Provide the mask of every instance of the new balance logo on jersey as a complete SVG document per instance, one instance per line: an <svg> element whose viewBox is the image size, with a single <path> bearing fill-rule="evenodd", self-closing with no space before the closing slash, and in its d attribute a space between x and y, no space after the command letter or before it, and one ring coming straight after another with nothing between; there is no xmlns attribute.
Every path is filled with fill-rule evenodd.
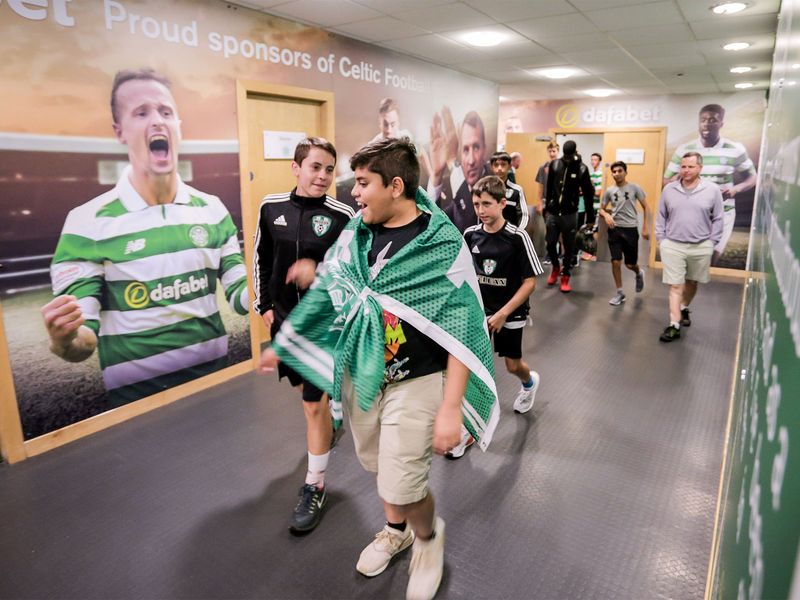
<svg viewBox="0 0 800 600"><path fill-rule="evenodd" d="M472 248L471 252L475 254L479 254L480 252L477 245L476 245Z"/></svg>
<svg viewBox="0 0 800 600"><path fill-rule="evenodd" d="M146 238L139 238L141 239L132 240L127 242L124 253L126 255L143 250L146 244Z"/></svg>
<svg viewBox="0 0 800 600"><path fill-rule="evenodd" d="M287 226L287 223L284 215L282 214L273 221L273 224L276 225L283 226Z"/></svg>

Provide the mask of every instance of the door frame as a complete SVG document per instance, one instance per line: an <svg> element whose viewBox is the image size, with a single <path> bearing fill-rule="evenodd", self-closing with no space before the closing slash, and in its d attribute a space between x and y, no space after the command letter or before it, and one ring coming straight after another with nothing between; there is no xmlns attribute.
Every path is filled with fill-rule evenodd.
<svg viewBox="0 0 800 600"><path fill-rule="evenodd" d="M251 144L262 143L261 140L252 141L248 139L248 125L247 102L254 97L309 101L318 103L321 111L321 135L335 145L335 104L333 92L246 79L236 79L237 118L239 147L240 197L243 219L242 217L246 261L251 302L255 299L253 287L254 283L251 265L253 265L255 228L245 217L249 212L253 202L259 200L252 197L249 184L251 171L248 158ZM259 317L251 310L249 315L252 362L252 369L259 369L261 349L258 333Z"/></svg>

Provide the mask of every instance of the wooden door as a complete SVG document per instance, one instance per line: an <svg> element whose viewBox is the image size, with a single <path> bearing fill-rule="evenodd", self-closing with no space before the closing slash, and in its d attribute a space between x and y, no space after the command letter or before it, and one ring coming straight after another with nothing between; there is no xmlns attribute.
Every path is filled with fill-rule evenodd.
<svg viewBox="0 0 800 600"><path fill-rule="evenodd" d="M240 148L239 154L242 210L245 245L245 257L248 267L248 279L253 299L253 277L252 268L254 252L253 244L261 201L267 194L284 192L292 189L296 183L291 171L291 159L264 159L264 131L280 131L301 132L308 136L321 136L334 143L334 93L289 86L268 84L261 82L239 80L237 84L237 101ZM269 339L269 334L261 318L251 312L250 323L254 364L258 363L261 344Z"/></svg>

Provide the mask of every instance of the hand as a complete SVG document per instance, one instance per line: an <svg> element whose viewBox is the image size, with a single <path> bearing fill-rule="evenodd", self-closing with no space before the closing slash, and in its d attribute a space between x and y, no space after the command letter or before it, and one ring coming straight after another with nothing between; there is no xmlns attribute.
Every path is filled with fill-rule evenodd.
<svg viewBox="0 0 800 600"><path fill-rule="evenodd" d="M270 346L261 353L259 373L269 373L274 372L277 367L280 360L274 350Z"/></svg>
<svg viewBox="0 0 800 600"><path fill-rule="evenodd" d="M502 329L507 319L507 315L500 312L497 312L489 317L487 320L487 324L490 332L494 332L498 331Z"/></svg>
<svg viewBox="0 0 800 600"><path fill-rule="evenodd" d="M645 228L642 232L642 235L643 239L648 240L650 239L650 234L648 230L646 229Z"/></svg>
<svg viewBox="0 0 800 600"><path fill-rule="evenodd" d="M735 186L728 187L721 187L721 191L724 199L732 199L736 197L737 191Z"/></svg>
<svg viewBox="0 0 800 600"><path fill-rule="evenodd" d="M261 315L262 318L268 330L271 330L272 325L274 321L274 310L270 309Z"/></svg>
<svg viewBox="0 0 800 600"><path fill-rule="evenodd" d="M47 331L51 341L51 349L57 354L59 349L65 349L69 347L78 334L78 329L86 322L76 297L71 295L62 295L55 298L42 307L41 310Z"/></svg>
<svg viewBox="0 0 800 600"><path fill-rule="evenodd" d="M611 229L615 228L616 224L612 216L607 214L605 216L604 214L604 219L609 229Z"/></svg>
<svg viewBox="0 0 800 600"><path fill-rule="evenodd" d="M436 453L443 454L456 446L460 442L461 436L461 431L462 417L460 405L452 406L443 404L437 413L434 421L433 432L433 448Z"/></svg>
<svg viewBox="0 0 800 600"><path fill-rule="evenodd" d="M437 187L442 184L443 171L448 164L454 162L458 151L458 136L451 112L448 107L444 107L441 114L435 114L430 130L430 143L429 152L423 155L423 161L430 174L432 184Z"/></svg>
<svg viewBox="0 0 800 600"><path fill-rule="evenodd" d="M541 215L543 214L544 208L544 203L542 202L536 206L536 211Z"/></svg>
<svg viewBox="0 0 800 600"><path fill-rule="evenodd" d="M314 281L317 263L314 260L306 258L307 259L301 259L292 264L287 272L286 283L294 282L298 288L304 290L308 288Z"/></svg>

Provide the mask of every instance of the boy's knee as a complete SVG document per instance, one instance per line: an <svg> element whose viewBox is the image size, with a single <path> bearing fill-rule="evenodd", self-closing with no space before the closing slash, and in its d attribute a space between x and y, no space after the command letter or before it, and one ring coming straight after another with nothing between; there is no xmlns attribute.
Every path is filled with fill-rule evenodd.
<svg viewBox="0 0 800 600"><path fill-rule="evenodd" d="M505 362L506 367L508 372L513 372L519 369L521 365L521 359L514 359L506 357Z"/></svg>
<svg viewBox="0 0 800 600"><path fill-rule="evenodd" d="M327 404L321 401L315 402L303 401L304 414L309 418L313 419L317 419L325 417L328 411Z"/></svg>

